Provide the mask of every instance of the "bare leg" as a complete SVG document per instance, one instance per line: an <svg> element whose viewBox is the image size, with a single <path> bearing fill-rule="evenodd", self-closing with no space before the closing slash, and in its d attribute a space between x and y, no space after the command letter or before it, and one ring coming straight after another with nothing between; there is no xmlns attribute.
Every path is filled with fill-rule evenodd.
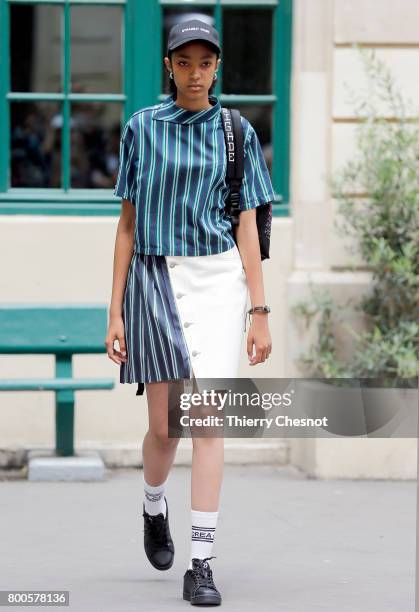
<svg viewBox="0 0 419 612"><path fill-rule="evenodd" d="M193 437L192 469L191 486L191 506L193 510L198 510L208 512L218 511L219 501L223 474L224 456L224 438L201 438Z"/></svg>
<svg viewBox="0 0 419 612"><path fill-rule="evenodd" d="M160 382L158 383L146 383L146 389L148 405L149 424L149 428L144 438L142 446L144 477L147 483L152 486L156 486L162 483L166 480L175 457L179 438L168 438L168 382Z"/></svg>
<svg viewBox="0 0 419 612"><path fill-rule="evenodd" d="M198 437L198 435L192 435L193 450L192 457L191 498L191 509L206 512L211 512L218 511L221 487L223 475L224 457L224 437L215 437L220 434L220 429L216 427L215 428L207 427L205 430L206 437ZM204 407L200 406L198 415L204 417L207 415L217 416L219 414L215 407ZM196 428L191 428L191 432L197 433Z"/></svg>

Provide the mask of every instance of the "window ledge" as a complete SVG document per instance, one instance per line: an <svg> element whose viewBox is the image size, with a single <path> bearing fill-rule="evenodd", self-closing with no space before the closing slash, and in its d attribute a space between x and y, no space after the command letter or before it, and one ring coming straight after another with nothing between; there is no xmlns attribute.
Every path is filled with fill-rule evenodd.
<svg viewBox="0 0 419 612"><path fill-rule="evenodd" d="M12 189L0 194L0 214L23 214L76 215L120 215L120 198L114 197L112 189L88 189L70 190L65 193L59 189Z"/></svg>
<svg viewBox="0 0 419 612"><path fill-rule="evenodd" d="M112 190L105 189L85 190L71 190L65 193L58 189L12 189L0 194L0 215L17 215L21 214L46 215L97 216L119 216L121 208L121 198L114 196ZM289 205L282 202L274 202L273 209L273 217L289 216Z"/></svg>

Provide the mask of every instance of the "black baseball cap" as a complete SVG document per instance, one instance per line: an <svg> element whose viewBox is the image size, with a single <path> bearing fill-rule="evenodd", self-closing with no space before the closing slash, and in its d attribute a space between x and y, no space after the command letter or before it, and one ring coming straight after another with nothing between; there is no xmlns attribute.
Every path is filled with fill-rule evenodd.
<svg viewBox="0 0 419 612"><path fill-rule="evenodd" d="M168 37L167 54L185 43L197 40L203 40L212 43L218 50L221 54L221 50L219 42L219 36L217 30L212 26L200 20L194 19L175 24L171 29Z"/></svg>

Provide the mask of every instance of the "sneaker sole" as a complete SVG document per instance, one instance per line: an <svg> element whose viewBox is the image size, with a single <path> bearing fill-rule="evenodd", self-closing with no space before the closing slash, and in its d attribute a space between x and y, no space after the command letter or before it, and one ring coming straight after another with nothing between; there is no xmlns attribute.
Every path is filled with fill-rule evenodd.
<svg viewBox="0 0 419 612"><path fill-rule="evenodd" d="M165 566L161 566L154 563L146 554L147 558L152 566L156 569L163 571L167 570L171 568L174 562L174 554L173 556L170 562L170 563Z"/></svg>
<svg viewBox="0 0 419 612"><path fill-rule="evenodd" d="M221 605L221 598L215 596L213 597L206 595L196 597L192 599L189 593L183 591L183 599L191 602L192 605Z"/></svg>

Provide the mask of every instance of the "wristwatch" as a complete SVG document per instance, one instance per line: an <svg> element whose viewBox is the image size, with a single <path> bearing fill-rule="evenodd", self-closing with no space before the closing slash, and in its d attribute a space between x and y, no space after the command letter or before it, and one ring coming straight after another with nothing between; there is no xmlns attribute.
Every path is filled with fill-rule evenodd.
<svg viewBox="0 0 419 612"><path fill-rule="evenodd" d="M249 316L249 325L250 323L250 314L252 314L255 312L260 312L267 313L271 312L271 310L269 306L265 305L260 305L262 306L255 306L251 308L247 311L247 315ZM246 331L246 316L245 319L245 324L244 331Z"/></svg>
<svg viewBox="0 0 419 612"><path fill-rule="evenodd" d="M255 312L264 312L268 313L272 311L271 310L269 306L265 305L261 306L255 306L248 310L248 314L252 314Z"/></svg>

